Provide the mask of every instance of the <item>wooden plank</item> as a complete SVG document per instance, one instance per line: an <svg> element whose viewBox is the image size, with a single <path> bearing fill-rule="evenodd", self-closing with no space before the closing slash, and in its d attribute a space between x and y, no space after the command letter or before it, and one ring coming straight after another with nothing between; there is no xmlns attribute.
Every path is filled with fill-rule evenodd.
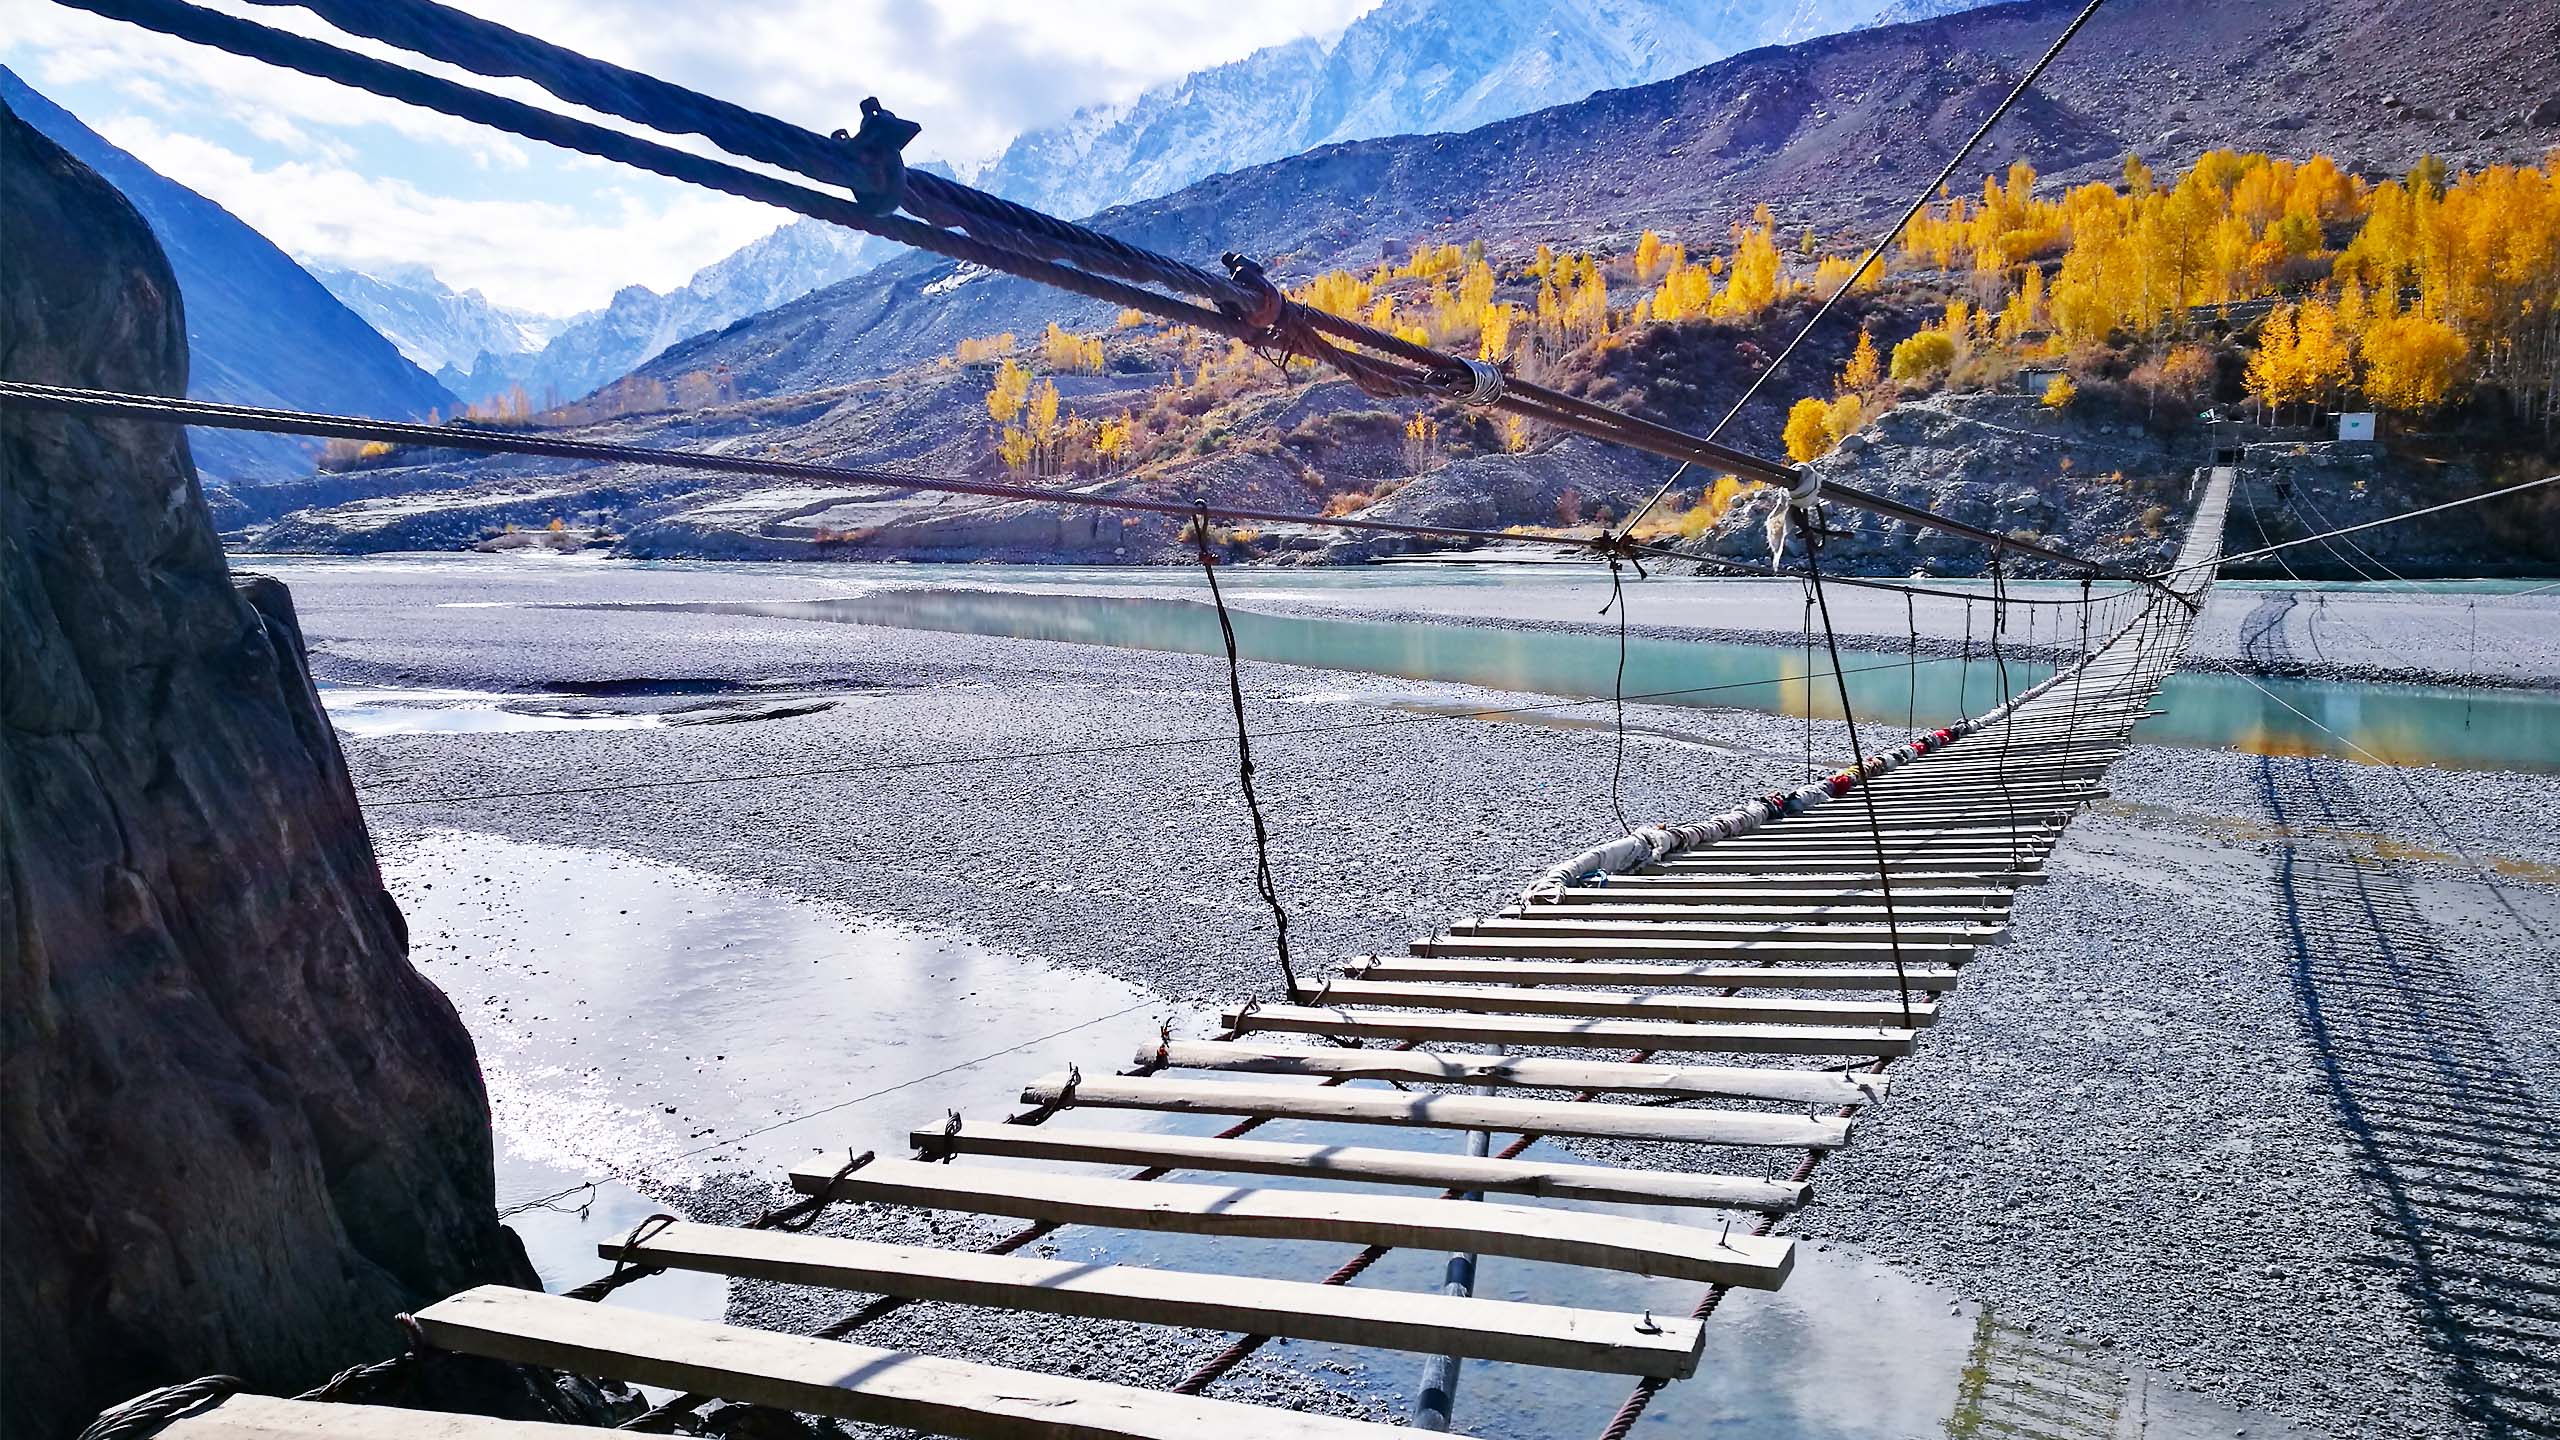
<svg viewBox="0 0 2560 1440"><path fill-rule="evenodd" d="M1823 1025L1932 1024L1935 1008L1923 998L1911 1003L1907 1019L1898 1000L1883 1001L1749 996L1651 995L1624 991L1455 985L1343 979L1318 987L1301 982L1293 999L1302 1004L1355 1005L1491 1013L1633 1017L1683 1021Z"/></svg>
<svg viewBox="0 0 2560 1440"><path fill-rule="evenodd" d="M592 1427L423 1411L389 1407L288 1399L239 1393L208 1411L171 1422L157 1432L158 1440L593 1440L600 1433Z"/></svg>
<svg viewBox="0 0 2560 1440"><path fill-rule="evenodd" d="M951 1136L940 1125L916 1129L912 1142L926 1154L952 1153L1230 1173L1290 1175L1350 1183L1401 1185L1447 1190L1497 1192L1593 1202L1715 1207L1781 1212L1803 1205L1810 1188L1801 1182L1381 1148L1071 1128L1052 1122L1037 1126L1002 1124L965 1128Z"/></svg>
<svg viewBox="0 0 2560 1440"><path fill-rule="evenodd" d="M1915 992L1942 992L1956 987L1960 972L1952 968L1907 965L1899 975L1891 966L1752 966L1528 959L1522 960L1381 956L1343 962L1345 976L1374 980L1429 981L1488 984L1622 986L1643 989L1710 987L1745 989L1898 990L1905 985Z"/></svg>
<svg viewBox="0 0 2560 1440"><path fill-rule="evenodd" d="M1239 1030L1575 1049L1627 1049L1698 1053L1762 1053L1891 1057L1911 1053L1915 1031L1896 1028L1869 1029L1737 1024L1702 1025L1649 1020L1527 1016L1491 1017L1420 1012L1357 1011L1331 1007L1259 1006L1249 1013L1230 1009L1224 1023Z"/></svg>
<svg viewBox="0 0 2560 1440"><path fill-rule="evenodd" d="M1352 1123L1738 1146L1829 1149L1848 1143L1849 1122L1840 1118L1479 1096L1459 1094L1157 1077L1086 1077L1069 1092L1064 1072L1033 1080L1020 1094L1025 1104L1071 1103L1079 1107L1128 1109L1187 1114L1247 1115Z"/></svg>
<svg viewBox="0 0 2560 1440"><path fill-rule="evenodd" d="M1875 869L1852 870L1835 861L1824 865L1737 866L1721 872L1704 870L1672 875L1652 866L1564 891L1604 892L1613 888L1656 888L1700 893L1709 890L1754 890L1801 891L1813 887L1836 887L1839 894L1870 893L1877 882ZM2002 866L1977 868L1938 867L1923 871L1896 870L1892 886L1896 897L1933 889L1992 890L2009 895L2028 874Z"/></svg>
<svg viewBox="0 0 2560 1440"><path fill-rule="evenodd" d="M1744 884L1689 888L1668 877L1613 877L1607 882L1565 887L1559 894L1532 907L1635 904L1694 905L1710 907L1765 906L1774 911L1881 910L1885 899L1868 876L1869 888L1792 888ZM2014 903L2014 892L2006 887L1944 884L1896 885L1893 891L1895 907L1978 908L2004 912Z"/></svg>
<svg viewBox="0 0 2560 1440"><path fill-rule="evenodd" d="M1670 937L1659 938L1496 936L1445 935L1410 941L1409 950L1417 956L1471 956L1521 958L1666 959L1837 961L1869 964L1891 961L1896 949L1880 937L1872 941L1844 942L1801 940L1686 940ZM1907 941L1897 948L1905 965L1960 963L1976 949L1975 945Z"/></svg>
<svg viewBox="0 0 2560 1440"><path fill-rule="evenodd" d="M1890 1078L1883 1073L1737 1066L1694 1066L1425 1051L1258 1046L1238 1041L1172 1041L1163 1045L1164 1063L1174 1068L1323 1077L1344 1077L1412 1082L1753 1099L1827 1106L1871 1103L1889 1092ZM1138 1051L1139 1064L1156 1062L1156 1046Z"/></svg>
<svg viewBox="0 0 2560 1440"><path fill-rule="evenodd" d="M1103 1227L1473 1252L1755 1288L1776 1288L1793 1262L1790 1242L1580 1210L1328 1191L1101 1179L1043 1171L877 1160L838 1179L835 1166L815 1161L793 1167L792 1182L804 1193Z"/></svg>
<svg viewBox="0 0 2560 1440"><path fill-rule="evenodd" d="M1703 1334L1696 1321L1649 1322L1640 1314L1281 1280L983 1254L764 1230L679 1223L644 1236L636 1249L621 1238L598 1245L599 1255L688 1271L1013 1310L1215 1330L1613 1373L1678 1378L1693 1373Z"/></svg>
<svg viewBox="0 0 2560 1440"><path fill-rule="evenodd" d="M969 1440L1292 1440L1302 1437L1384 1440L1401 1432L1391 1427L906 1352L729 1326L493 1285L475 1288L430 1306L415 1317L428 1343L442 1350L595 1375L803 1413L919 1430Z"/></svg>
<svg viewBox="0 0 2560 1440"><path fill-rule="evenodd" d="M1452 923L1448 934L1511 936L1568 935L1644 939L1816 939L1873 944L1945 943L1979 947L1996 941L2007 929L2005 923L1929 922L1896 908L1892 924L1880 911L1857 917L1820 918L1771 924L1723 923L1681 911L1640 913L1622 916L1584 912L1502 915Z"/></svg>

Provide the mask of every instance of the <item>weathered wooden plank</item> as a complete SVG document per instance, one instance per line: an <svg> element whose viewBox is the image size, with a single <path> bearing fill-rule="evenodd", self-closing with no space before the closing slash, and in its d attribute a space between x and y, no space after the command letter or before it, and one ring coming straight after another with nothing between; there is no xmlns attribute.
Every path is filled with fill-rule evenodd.
<svg viewBox="0 0 2560 1440"><path fill-rule="evenodd" d="M1631 1049L1693 1053L1758 1053L1890 1056L1910 1054L1916 1032L1898 1028L1875 1029L1733 1024L1705 1025L1646 1020L1524 1016L1492 1017L1453 1014L1351 1010L1332 1007L1260 1006L1248 1012L1229 1010L1224 1023L1240 1030L1576 1049Z"/></svg>
<svg viewBox="0 0 2560 1440"><path fill-rule="evenodd" d="M1836 861L1824 865L1738 866L1724 872L1700 871L1674 875L1652 867L1565 889L1565 895L1640 888L1702 893L1713 890L1801 892L1812 887L1836 887L1840 895L1875 893L1876 873L1872 866L1856 871ZM1907 890L1915 894L1932 889L1987 890L2004 895L2012 893L2028 872L2015 871L2005 865L1979 868L1937 867L1923 871L1895 870L1892 884L1897 901Z"/></svg>
<svg viewBox="0 0 2560 1440"><path fill-rule="evenodd" d="M1696 1066L1425 1051L1261 1046L1239 1041L1170 1041L1163 1046L1162 1063L1173 1068L1472 1085L1750 1099L1833 1106L1874 1102L1888 1092L1890 1080L1884 1073L1746 1066ZM1147 1046L1136 1054L1141 1065L1158 1061L1157 1047Z"/></svg>
<svg viewBox="0 0 2560 1440"><path fill-rule="evenodd" d="M1506 906L1492 919L1541 918L1560 920L1676 920L1682 916L1782 920L1801 926L1840 924L1881 925L1886 915L1882 906L1823 908L1806 905L1788 907L1750 903L1727 903L1708 894L1685 896L1677 892L1656 903L1654 896L1630 887L1613 899L1578 899L1562 905L1549 899ZM1902 903L1898 897L1892 913L1908 922L2005 926L2010 913L2008 907L1913 906Z"/></svg>
<svg viewBox="0 0 2560 1440"><path fill-rule="evenodd" d="M1721 922L1678 911L1620 916L1585 912L1505 915L1453 922L1448 933L1455 935L1570 935L1626 938L1727 939L1780 939L1807 938L1861 943L1922 942L1980 946L1997 939L2007 928L2004 923L1930 922L1896 908L1891 925L1881 911L1854 918L1840 917L1765 924Z"/></svg>
<svg viewBox="0 0 2560 1440"><path fill-rule="evenodd" d="M1389 1437L1399 1432L1392 1427L847 1343L728 1326L492 1285L469 1290L417 1312L427 1342L442 1350L607 1377L804 1413L915 1429L970 1440L1286 1440L1302 1437Z"/></svg>
<svg viewBox="0 0 2560 1440"><path fill-rule="evenodd" d="M1810 1188L1800 1182L1383 1148L1070 1128L1053 1122L1037 1126L1006 1124L964 1127L954 1135L937 1125L913 1131L913 1143L927 1154L953 1153L1231 1173L1286 1175L1350 1182L1506 1193L1594 1202L1718 1207L1780 1212L1802 1205Z"/></svg>
<svg viewBox="0 0 2560 1440"><path fill-rule="evenodd" d="M635 1249L623 1237L599 1244L599 1255L689 1271L1005 1309L1227 1331L1612 1373L1678 1378L1693 1373L1702 1336L1695 1321L1650 1322L1642 1315L1426 1293L994 1255L761 1230L681 1223L644 1235Z"/></svg>
<svg viewBox="0 0 2560 1440"><path fill-rule="evenodd" d="M1697 906L1713 909L1761 905L1776 913L1881 911L1885 898L1869 874L1867 888L1791 888L1744 884L1685 887L1670 877L1629 876L1564 888L1561 893L1532 907L1639 904ZM2014 892L2006 887L1944 884L1895 885L1892 893L1896 910L1908 906L2005 912L2014 902Z"/></svg>
<svg viewBox="0 0 2560 1440"><path fill-rule="evenodd" d="M879 1160L838 1178L835 1167L819 1162L794 1167L791 1179L803 1193L1115 1228L1464 1251L1759 1288L1775 1288L1793 1263L1789 1242L1579 1210L1327 1191L1099 1179L1041 1171Z"/></svg>
<svg viewBox="0 0 2560 1440"><path fill-rule="evenodd" d="M422 1411L389 1407L287 1399L239 1393L206 1412L176 1420L157 1432L158 1440L593 1440L599 1432L591 1427Z"/></svg>
<svg viewBox="0 0 2560 1440"><path fill-rule="evenodd" d="M1624 986L1641 989L1700 987L1748 989L1897 990L1905 985L1915 992L1941 992L1956 987L1960 972L1951 968L1908 965L1900 975L1890 966L1765 966L1527 959L1523 960L1380 956L1342 962L1344 974L1365 980L1432 981L1487 984Z"/></svg>
<svg viewBox="0 0 2560 1440"><path fill-rule="evenodd" d="M1067 1074L1059 1073L1035 1079L1020 1092L1023 1103L1041 1105L1069 1101L1080 1107L1138 1109L1170 1113L1249 1115L1353 1123L1725 1145L1828 1149L1847 1143L1850 1123L1838 1118L1512 1098L1306 1085L1241 1083L1156 1076L1084 1078L1069 1091Z"/></svg>
<svg viewBox="0 0 2560 1440"><path fill-rule="evenodd" d="M1897 952L1905 965L1962 963L1977 947L1971 944L1907 941L1895 947L1882 937L1869 941L1767 940L1686 940L1667 936L1662 938L1488 935L1444 935L1410 941L1409 950L1417 956L1468 956L1522 958L1663 959L1809 961L1838 961L1864 964L1889 963Z"/></svg>
<svg viewBox="0 0 2560 1440"><path fill-rule="evenodd" d="M1302 982L1293 998L1300 1004L1355 1005L1487 1013L1631 1017L1681 1021L1824 1025L1931 1024L1935 1008L1924 999L1914 999L1906 1014L1898 1000L1883 1001L1753 996L1656 995L1583 989L1453 985L1343 979L1319 987Z"/></svg>

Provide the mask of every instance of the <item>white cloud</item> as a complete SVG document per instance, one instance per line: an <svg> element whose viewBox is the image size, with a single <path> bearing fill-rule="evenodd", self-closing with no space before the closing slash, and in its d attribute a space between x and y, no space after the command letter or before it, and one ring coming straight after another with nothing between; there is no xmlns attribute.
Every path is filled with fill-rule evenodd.
<svg viewBox="0 0 2560 1440"><path fill-rule="evenodd" d="M786 217L768 207L704 192L674 191L666 198L619 191L612 206L583 210L551 202L479 199L429 193L408 182L370 177L336 164L292 161L268 166L211 142L129 114L108 120L95 128L145 163L216 200L289 253L323 256L355 265L424 262L455 289L479 289L496 302L557 314L599 306L624 284L641 283L662 290L684 282L700 266L768 232Z"/></svg>

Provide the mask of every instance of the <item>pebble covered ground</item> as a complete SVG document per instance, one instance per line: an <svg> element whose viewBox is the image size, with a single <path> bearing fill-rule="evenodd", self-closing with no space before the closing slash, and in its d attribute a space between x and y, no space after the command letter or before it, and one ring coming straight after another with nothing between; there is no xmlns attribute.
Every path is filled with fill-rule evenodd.
<svg viewBox="0 0 2560 1440"><path fill-rule="evenodd" d="M2560 776L2410 771L2144 746L2018 904L2011 941L1978 957L1963 992L1857 1143L1825 1166L1800 1234L1863 1245L2038 1328L2108 1348L2196 1389L2295 1418L2321 1435L2494 1433L2512 1418L2476 1397L2560 1394L2548 1295L2560 1292L2551 1206L2560 1148L2525 1120L2486 1114L2499 1148L2428 1169L2421 1146L2464 1125L2462 1085L2551 1072L2559 1026ZM639 688L616 703L683 707L731 684L795 715L747 723L607 731L383 736L346 742L377 830L458 827L669 860L1129 979L1177 1001L1209 1003L1274 989L1267 918L1250 890L1221 662L1189 656L673 611L519 609L548 599L805 597L808 581L595 567L402 574L312 564L287 568L320 676L342 682L493 689ZM1501 903L1537 868L1612 832L1613 735L1603 728L1416 717L1387 703L1505 704L1504 696L1459 687L1252 665L1245 678L1280 877L1303 954L1325 958L1384 947ZM1631 819L1688 818L1802 770L1805 722L1757 714L1632 706L1619 801ZM2472 1037L2473 1069L2394 1051L2362 979L2323 971L2360 944L2402 956L2423 941L2428 1013ZM1063 1324L917 1307L877 1332L1018 1361ZM1404 1377L1311 1376L1261 1361L1223 1393L1390 1414ZM1089 1347L1041 1361L1159 1379L1199 1349L1082 1325ZM2388 875L2399 910L2359 938L2335 875ZM770 1201L754 1177L686 1204L738 1216ZM2410 1092L2414 1063L2451 1114L2381 1103ZM707 776L752 778L673 788L613 789L633 782ZM740 1304L782 1321L784 1297L749 1289ZM1816 724L1816 747L1840 750L1839 726Z"/></svg>

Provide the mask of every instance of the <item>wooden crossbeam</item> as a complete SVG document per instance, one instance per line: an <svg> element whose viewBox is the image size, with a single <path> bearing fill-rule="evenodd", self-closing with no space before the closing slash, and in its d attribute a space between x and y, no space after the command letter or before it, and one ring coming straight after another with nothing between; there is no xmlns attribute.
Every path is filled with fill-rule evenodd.
<svg viewBox="0 0 2560 1440"><path fill-rule="evenodd" d="M1810 1188L1803 1183L1745 1177L1474 1156L1459 1153L1074 1128L1051 1122L1036 1126L1009 1124L965 1126L955 1133L942 1126L919 1127L910 1138L925 1155L964 1154L1190 1170L1208 1173L1281 1175L1349 1182L1505 1193L1593 1202L1727 1208L1782 1212L1803 1204Z"/></svg>
<svg viewBox="0 0 2560 1440"><path fill-rule="evenodd" d="M1025 1104L1072 1103L1079 1106L1181 1113L1259 1116L1352 1123L1743 1146L1832 1149L1847 1142L1850 1127L1845 1120L1731 1111L1678 1110L1654 1106L1585 1103L1300 1085L1245 1083L1159 1077L1090 1077L1070 1087L1065 1073L1035 1079L1020 1092Z"/></svg>
<svg viewBox="0 0 2560 1440"><path fill-rule="evenodd" d="M1880 944L1897 937L1904 942L1932 942L1979 946L1994 942L2006 929L2005 923L1926 922L1895 908L1895 923L1889 923L1883 913L1765 924L1723 922L1679 911L1618 916L1585 912L1506 915L1453 923L1447 933L1454 935L1569 935L1693 939L1819 939Z"/></svg>
<svg viewBox="0 0 2560 1440"><path fill-rule="evenodd" d="M1697 987L1752 989L1897 990L1904 984L1917 993L1953 990L1961 972L1934 966L1906 966L1899 976L1890 966L1811 965L1765 966L1527 959L1517 960L1381 956L1343 962L1344 974L1370 980L1437 981L1486 984L1623 986L1643 989ZM1348 1000L1338 992L1331 998Z"/></svg>
<svg viewBox="0 0 2560 1440"><path fill-rule="evenodd" d="M598 1245L601 1256L696 1272L1023 1311L1189 1327L1622 1374L1680 1378L1693 1373L1703 1336L1699 1323L1588 1309L1313 1283L973 1253L783 1232L680 1223L644 1235L636 1248L624 1236Z"/></svg>
<svg viewBox="0 0 2560 1440"><path fill-rule="evenodd" d="M841 1177L825 1163L796 1165L791 1180L802 1192L1026 1219L1130 1229L1474 1252L1754 1288L1776 1288L1792 1264L1792 1242L1577 1210L1344 1192L1099 1179L1056 1173L877 1159Z"/></svg>
<svg viewBox="0 0 2560 1440"><path fill-rule="evenodd" d="M1770 1053L1894 1057L1911 1053L1915 1032L1907 1029L1687 1023L1648 1020L1523 1016L1498 1017L1432 1013L1349 1010L1336 1007L1260 1006L1249 1011L1227 1010L1224 1023L1240 1030L1576 1049L1637 1049L1691 1053Z"/></svg>
<svg viewBox="0 0 2560 1440"><path fill-rule="evenodd" d="M1416 956L1468 956L1522 958L1662 959L1808 961L1833 961L1868 965L1891 961L1897 953L1905 964L1960 964L1972 954L1975 944L1908 940L1895 947L1883 937L1862 941L1797 940L1688 940L1669 935L1657 938L1557 935L1475 935L1449 934L1410 941L1409 950Z"/></svg>
<svg viewBox="0 0 2560 1440"><path fill-rule="evenodd" d="M1261 1046L1239 1041L1169 1041L1162 1048L1162 1063L1173 1068L1447 1084L1752 1099L1826 1106L1871 1103L1888 1092L1889 1078L1881 1073L1743 1066L1696 1066L1425 1051ZM1138 1051L1140 1064L1157 1062L1157 1046Z"/></svg>
<svg viewBox="0 0 2560 1440"><path fill-rule="evenodd" d="M1294 998L1303 1004L1354 1005L1490 1013L1625 1017L1683 1021L1821 1025L1926 1025L1933 1022L1934 1006L1918 999L1905 1010L1898 1002L1753 996L1656 995L1579 989L1449 985L1378 980L1336 980L1320 987L1301 981Z"/></svg>
<svg viewBox="0 0 2560 1440"><path fill-rule="evenodd" d="M905 1427L966 1440L1223 1440L1388 1440L1400 1428L868 1346L728 1326L493 1285L475 1288L432 1305L414 1316L428 1343L441 1350L594 1375L838 1419Z"/></svg>

